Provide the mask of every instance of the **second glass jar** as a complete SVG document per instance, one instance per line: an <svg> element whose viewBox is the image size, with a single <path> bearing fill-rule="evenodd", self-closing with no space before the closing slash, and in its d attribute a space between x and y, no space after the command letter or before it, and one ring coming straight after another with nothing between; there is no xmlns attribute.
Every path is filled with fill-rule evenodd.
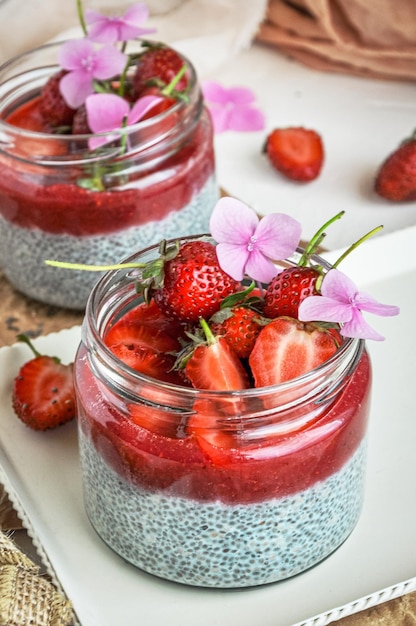
<svg viewBox="0 0 416 626"><path fill-rule="evenodd" d="M167 238L208 231L209 216L219 196L215 173L212 122L203 100L195 71L188 59L183 59L189 69L189 93L187 102L179 101L168 110L124 129L127 150L120 150L120 140L109 143L103 149L92 151L89 145L90 135L61 135L36 132L9 122L19 118L34 122L40 90L50 76L57 72L56 57L59 44L50 44L14 58L0 68L0 266L8 280L22 293L49 304L82 310L98 274L63 270L46 266L45 259L97 265L114 263L137 250Z"/></svg>

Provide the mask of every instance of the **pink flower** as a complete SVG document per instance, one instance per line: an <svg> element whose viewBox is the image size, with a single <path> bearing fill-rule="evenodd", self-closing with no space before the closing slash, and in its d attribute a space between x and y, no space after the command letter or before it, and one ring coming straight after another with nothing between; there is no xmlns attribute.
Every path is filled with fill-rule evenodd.
<svg viewBox="0 0 416 626"><path fill-rule="evenodd" d="M86 107L88 123L91 130L95 133L106 133L114 131L120 131L113 134L99 137L92 137L89 141L89 145L91 149L95 149L107 143L118 139L122 134L121 129L127 125L133 124L140 120L153 106L163 99L156 96L145 96L137 100L131 109L129 103L121 97L114 94L92 94L86 98Z"/></svg>
<svg viewBox="0 0 416 626"><path fill-rule="evenodd" d="M346 337L353 337L363 339L383 340L385 338L374 330L364 319L361 311L383 316L390 316L399 315L400 309L396 306L382 304L364 292L360 292L351 279L337 269L332 269L324 277L321 288L321 296L310 296L301 303L299 309L299 319L306 322L311 321L336 322L342 324L341 334Z"/></svg>
<svg viewBox="0 0 416 626"><path fill-rule="evenodd" d="M246 132L249 131L258 131L263 129L265 125L265 120L264 115L259 108L252 106L256 99L253 91L245 87L235 87L227 88L216 82L207 80L202 85L202 89L204 97L212 118L215 132L220 133L229 130Z"/></svg>
<svg viewBox="0 0 416 626"><path fill-rule="evenodd" d="M127 41L141 35L157 32L155 28L144 28L140 25L147 20L149 16L149 9L145 3L136 3L129 8L123 16L108 16L96 11L87 9L85 12L85 18L88 25L89 25L88 38L93 41L101 43L114 43L120 41Z"/></svg>
<svg viewBox="0 0 416 626"><path fill-rule="evenodd" d="M127 57L122 52L109 45L96 50L92 43L84 38L66 42L61 46L58 57L59 64L69 72L60 80L60 88L62 95L69 106L75 109L83 104L87 96L93 93L93 80L106 80L121 74L127 61Z"/></svg>
<svg viewBox="0 0 416 626"><path fill-rule="evenodd" d="M288 215L275 213L259 218L255 211L240 201L229 197L219 199L211 215L210 224L210 231L217 244L217 255L221 268L236 280L242 280L245 273L254 280L267 283L280 271L273 262L287 258L294 252L299 243L301 231L301 225Z"/></svg>

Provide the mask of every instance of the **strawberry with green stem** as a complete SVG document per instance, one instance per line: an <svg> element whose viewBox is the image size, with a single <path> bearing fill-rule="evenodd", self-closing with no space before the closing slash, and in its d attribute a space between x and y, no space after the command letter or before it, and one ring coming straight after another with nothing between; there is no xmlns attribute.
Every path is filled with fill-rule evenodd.
<svg viewBox="0 0 416 626"><path fill-rule="evenodd" d="M269 284L266 290L264 299L265 303L264 310L264 315L270 318L274 318L282 315L297 318L300 303L309 296L319 294L319 288L323 273L322 268L311 264L311 258L317 251L326 236L326 229L345 214L342 210L319 228L304 250L296 266L285 269L276 275Z"/></svg>
<svg viewBox="0 0 416 626"><path fill-rule="evenodd" d="M13 382L12 399L13 408L18 418L32 429L42 431L54 428L71 420L75 417L76 411L75 394L73 380L73 364L63 365L59 358L40 354L35 348L26 335L19 335L18 339L28 344L35 356L21 367Z"/></svg>

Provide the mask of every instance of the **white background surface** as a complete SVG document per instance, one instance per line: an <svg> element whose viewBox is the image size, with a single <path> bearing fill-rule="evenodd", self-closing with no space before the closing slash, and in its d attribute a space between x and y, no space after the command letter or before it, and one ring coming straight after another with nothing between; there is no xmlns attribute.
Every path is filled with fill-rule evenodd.
<svg viewBox="0 0 416 626"><path fill-rule="evenodd" d="M266 127L264 131L245 133L228 132L217 135L215 140L219 183L231 195L239 198L262 214L275 211L288 213L301 222L306 240L329 218L344 209L347 213L340 222L332 226L325 243L329 250L348 245L379 224L384 224L384 233L416 223L416 202L391 204L373 193L373 183L376 172L383 161L416 127L416 85L366 79L314 71L284 57L272 49L254 45L211 76L203 76L216 80L226 87L241 85L252 88L257 98L257 104L266 114ZM325 162L319 178L309 183L301 184L287 180L273 169L261 151L267 134L275 127L291 126L306 126L321 133L326 153Z"/></svg>
<svg viewBox="0 0 416 626"><path fill-rule="evenodd" d="M374 368L374 379L366 501L362 516L357 527L339 550L315 568L290 580L256 589L233 591L200 590L162 581L142 573L124 562L105 546L89 525L83 509L75 423L48 433L32 432L17 420L10 405L11 384L20 364L29 358L28 348L22 344L0 349L0 457L9 490L15 490L22 505L62 584L73 603L83 626L136 626L140 624L155 626L168 623L172 626L264 626L323 625L341 615L335 608L347 605L346 612L353 612L363 607L355 600L368 596L368 602L375 603L416 587L416 500L415 495L416 456L413 449L416 436L416 403L414 391L414 356L416 349L414 326L416 262L412 247L416 236L416 227L390 235L384 235L384 241L372 240L347 261L344 269L373 295L384 302L399 305L402 310L399 318L380 318L371 316L371 322L387 337L386 342L369 344ZM80 335L78 328L38 339L40 350L58 353L66 361L73 359ZM319 622L311 619L314 615L322 615ZM387 593L381 596L376 592L387 588Z"/></svg>

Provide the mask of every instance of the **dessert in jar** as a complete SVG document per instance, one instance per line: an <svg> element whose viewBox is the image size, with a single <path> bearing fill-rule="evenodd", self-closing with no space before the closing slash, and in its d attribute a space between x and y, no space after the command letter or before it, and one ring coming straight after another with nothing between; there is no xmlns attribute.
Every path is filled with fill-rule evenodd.
<svg viewBox="0 0 416 626"><path fill-rule="evenodd" d="M43 261L57 258L76 263L113 263L137 250L167 238L207 231L210 214L219 194L215 176L212 123L203 101L195 70L190 61L162 44L143 43L131 56L116 57L117 67L106 80L92 76L90 81L91 93L81 99L79 89L75 89L77 96L68 106L61 93L61 81L76 73L57 64L64 46L73 45L73 41L43 46L11 60L0 68L0 264L7 278L18 290L31 297L49 304L83 310L92 286L98 278L97 273L65 272L47 267ZM90 98L108 96L111 91L111 96L122 98L129 109L117 124L91 128L88 105ZM166 56L166 74L151 76L150 61L145 58L156 54L155 49ZM96 55L110 47L119 54L119 43L92 43L87 35L74 43L88 44ZM147 111L143 106L139 116L126 120L139 100L152 104ZM93 143L98 135L102 141ZM106 112L111 110L103 101Z"/></svg>
<svg viewBox="0 0 416 626"><path fill-rule="evenodd" d="M349 288L352 283L321 258L296 246L299 236L298 225L287 216L267 216L255 230L255 213L234 199L224 198L215 207L211 223L216 241L206 236L187 238L164 250L163 283L150 268L161 267L157 246L138 253L100 280L89 297L75 369L81 461L86 512L97 533L116 553L139 568L157 576L185 584L221 588L245 587L283 580L318 564L344 542L358 522L363 501L366 460L366 437L371 385L371 366L364 339L351 334L380 338L363 320L358 305L345 303L343 323L310 321L321 303L331 318L331 305L339 313L341 305L325 295L325 280ZM314 275L289 311L283 292L278 292L297 282L301 266ZM227 225L248 224L245 235L221 242L223 228L218 229L218 213ZM378 303L377 309L363 296L362 308L385 315L397 314L397 308ZM275 264L267 257L272 247L283 262ZM243 272L264 285L260 288L249 285ZM279 237L291 230L288 243L280 247ZM276 217L274 243L270 223ZM234 262L236 258L244 264L242 272ZM152 297L145 303L140 292Z"/></svg>

